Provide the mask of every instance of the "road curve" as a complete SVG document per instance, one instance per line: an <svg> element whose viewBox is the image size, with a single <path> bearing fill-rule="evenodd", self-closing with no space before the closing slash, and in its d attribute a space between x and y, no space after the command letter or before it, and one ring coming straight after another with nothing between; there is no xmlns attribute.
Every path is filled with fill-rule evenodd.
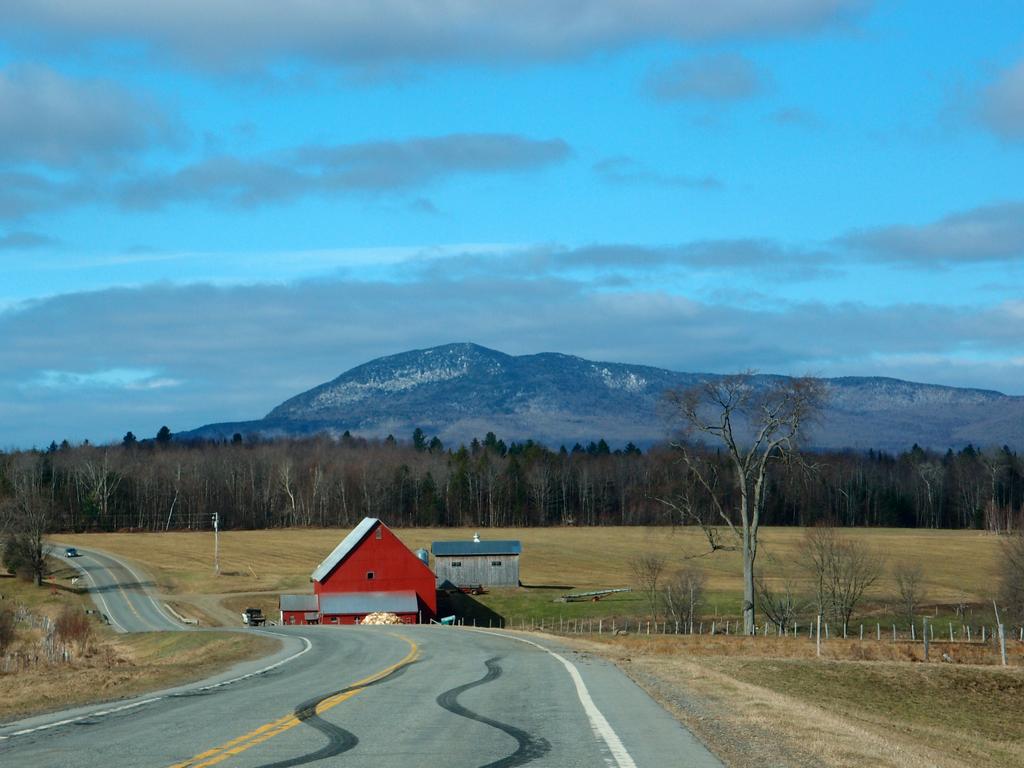
<svg viewBox="0 0 1024 768"><path fill-rule="evenodd" d="M79 557L63 559L82 573L82 579L96 606L115 630L121 632L179 631L187 628L169 614L161 604L152 594L153 583L141 575L135 567L106 553L78 548ZM64 551L65 547L53 544L55 553Z"/></svg>
<svg viewBox="0 0 1024 768"><path fill-rule="evenodd" d="M227 685L209 687L199 684L94 711L67 723L61 714L0 727L0 764L43 766L157 766L199 768L215 765L269 768L337 765L381 768L440 765L470 768L491 768L527 765L589 768L674 765L701 768L721 765L705 748L613 665L528 635L433 626L371 627L319 627L272 628L265 632L284 637L292 650L288 662ZM107 601L113 617L132 628L122 604ZM128 590L125 597L143 617L155 622ZM125 575L113 569L114 580Z"/></svg>

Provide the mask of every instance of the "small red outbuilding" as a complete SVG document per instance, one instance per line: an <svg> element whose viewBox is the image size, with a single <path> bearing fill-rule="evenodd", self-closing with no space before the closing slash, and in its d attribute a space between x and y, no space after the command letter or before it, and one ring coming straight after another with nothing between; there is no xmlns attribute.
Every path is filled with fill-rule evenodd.
<svg viewBox="0 0 1024 768"><path fill-rule="evenodd" d="M312 574L315 595L305 595L303 601L292 600L298 596L281 595L281 621L286 624L313 623L314 614L309 608L315 607L315 620L322 624L353 624L373 612L387 612L397 614L405 623L428 622L437 616L435 576L426 563L412 552L378 519L365 517L318 566Z"/></svg>

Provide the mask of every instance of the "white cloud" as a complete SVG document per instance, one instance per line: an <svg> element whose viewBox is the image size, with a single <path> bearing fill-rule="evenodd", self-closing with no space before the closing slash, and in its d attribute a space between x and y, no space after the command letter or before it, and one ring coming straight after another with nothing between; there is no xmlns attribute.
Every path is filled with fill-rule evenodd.
<svg viewBox="0 0 1024 768"><path fill-rule="evenodd" d="M282 157L251 159L223 156L210 158L167 175L148 174L125 185L118 196L123 205L134 208L154 208L173 201L206 200L248 207L292 200L308 195L385 192L415 187L458 174L479 174L524 171L560 163L570 155L570 147L560 139L539 140L512 134L451 134L440 136L328 146L305 146L286 152Z"/></svg>
<svg viewBox="0 0 1024 768"><path fill-rule="evenodd" d="M1009 68L1001 72L995 80L983 90L979 116L983 124L990 130L1007 141L1024 141L1024 59Z"/></svg>
<svg viewBox="0 0 1024 768"><path fill-rule="evenodd" d="M748 99L762 92L767 84L766 77L756 66L744 57L732 53L676 62L651 72L645 83L646 90L655 98L661 101L688 101L727 102Z"/></svg>
<svg viewBox="0 0 1024 768"><path fill-rule="evenodd" d="M157 371L150 369L120 368L111 368L86 372L55 370L42 370L28 385L51 389L70 390L90 389L94 388L136 391L141 390L153 390L179 386L184 383L179 380L159 376Z"/></svg>
<svg viewBox="0 0 1024 768"><path fill-rule="evenodd" d="M838 242L877 260L901 262L917 266L940 267L960 263L972 263L1024 259L1024 202L1007 202L950 214L934 222L922 225L897 225L857 231L840 238Z"/></svg>
<svg viewBox="0 0 1024 768"><path fill-rule="evenodd" d="M133 0L7 0L4 10L5 26L18 34L18 41L86 44L106 40L140 42L202 66L231 69L295 56L337 63L379 66L388 61L524 60L555 57L613 49L646 41L683 41L799 34L842 22L871 5L870 0L754 0L644 0L371 0L320 3L301 0L182 0L169 4L141 4Z"/></svg>
<svg viewBox="0 0 1024 768"><path fill-rule="evenodd" d="M172 142L176 132L171 120L155 107L131 95L115 84L106 81L69 78L56 71L41 66L19 66L0 70L0 164L20 166L33 163L60 168L77 167L92 163L109 163L152 144Z"/></svg>

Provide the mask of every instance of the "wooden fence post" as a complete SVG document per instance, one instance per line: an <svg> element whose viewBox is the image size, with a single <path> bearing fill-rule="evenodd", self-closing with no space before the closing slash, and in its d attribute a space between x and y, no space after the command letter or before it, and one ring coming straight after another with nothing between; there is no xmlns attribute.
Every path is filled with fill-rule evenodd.
<svg viewBox="0 0 1024 768"><path fill-rule="evenodd" d="M817 625L816 648L816 655L820 658L821 652L821 614L819 613L817 617Z"/></svg>
<svg viewBox="0 0 1024 768"><path fill-rule="evenodd" d="M923 621L922 634L924 646L924 659L927 663L929 659L929 626L928 617L923 617Z"/></svg>

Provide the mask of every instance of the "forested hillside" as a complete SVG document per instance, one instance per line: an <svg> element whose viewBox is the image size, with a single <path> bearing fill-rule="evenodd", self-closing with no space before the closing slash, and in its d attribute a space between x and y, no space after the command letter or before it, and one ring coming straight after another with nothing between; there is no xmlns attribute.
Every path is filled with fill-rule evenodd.
<svg viewBox="0 0 1024 768"><path fill-rule="evenodd" d="M178 444L165 429L158 439L141 443L130 437L121 446L51 445L50 450L0 453L0 502L8 519L30 513L45 515L50 530L205 529L216 512L223 528L260 528L290 526L348 526L365 516L380 517L392 525L510 526L650 524L674 522L662 500L693 489L673 450L662 446L643 453L632 445L612 451L604 441L554 451L532 442L506 444L494 436L452 450L418 431L413 442L371 441L353 437L218 443ZM876 452L815 453L799 469L773 466L763 525L808 525L827 518L841 525L1006 529L1021 515L1024 492L1024 461L1009 449L981 452L969 447L958 453L932 453L916 448L899 456Z"/></svg>

